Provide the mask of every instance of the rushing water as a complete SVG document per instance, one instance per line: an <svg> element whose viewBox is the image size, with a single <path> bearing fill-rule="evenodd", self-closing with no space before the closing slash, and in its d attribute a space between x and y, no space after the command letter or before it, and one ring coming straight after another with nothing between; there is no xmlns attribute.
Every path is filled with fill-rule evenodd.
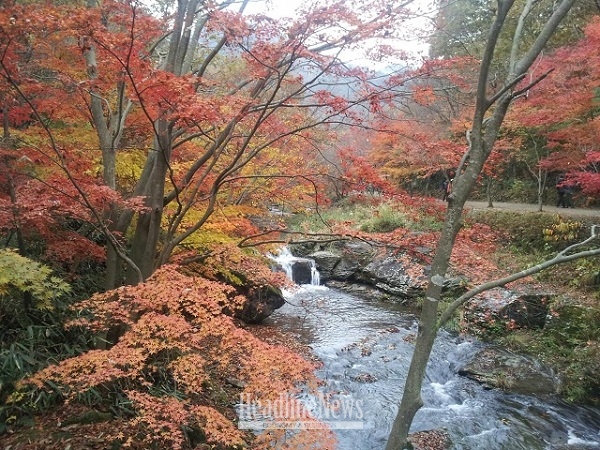
<svg viewBox="0 0 600 450"><path fill-rule="evenodd" d="M267 320L309 344L323 363L317 374L324 382L323 393L360 405L360 425L359 429L337 429L338 450L368 450L383 449L396 413L412 352L416 326L415 316L397 305L365 300L322 286L302 286L297 292L287 294L287 303ZM456 370L484 345L474 340L441 332L434 347L423 388L424 405L416 415L411 431L446 428L456 450L545 450L573 448L600 449L600 410L569 405L557 399L507 394L497 390L486 389L477 383L458 375Z"/></svg>

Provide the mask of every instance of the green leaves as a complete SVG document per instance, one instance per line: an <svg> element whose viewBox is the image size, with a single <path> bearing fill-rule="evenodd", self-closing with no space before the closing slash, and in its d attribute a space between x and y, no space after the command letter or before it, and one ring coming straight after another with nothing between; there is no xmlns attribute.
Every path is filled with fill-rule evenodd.
<svg viewBox="0 0 600 450"><path fill-rule="evenodd" d="M14 290L24 293L29 293L36 301L36 306L40 308L51 308L51 300L60 295L70 291L70 286L58 277L53 276L50 268L20 255L15 250L9 249L0 249L0 300L10 296Z"/></svg>

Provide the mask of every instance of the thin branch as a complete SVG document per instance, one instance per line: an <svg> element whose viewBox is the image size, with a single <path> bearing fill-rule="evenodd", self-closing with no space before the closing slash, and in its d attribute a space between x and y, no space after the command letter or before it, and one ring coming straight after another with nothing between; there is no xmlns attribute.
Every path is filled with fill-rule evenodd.
<svg viewBox="0 0 600 450"><path fill-rule="evenodd" d="M526 86L518 91L514 92L513 94L513 98L516 98L522 95L528 91L535 85L542 81L544 79L552 72L556 69L552 68L542 75L531 82Z"/></svg>
<svg viewBox="0 0 600 450"><path fill-rule="evenodd" d="M52 159L52 162L58 166L81 197L83 202L97 222L102 232L117 253L136 273L140 282L144 282L144 278L138 266L127 256L116 238L102 218L101 215L92 204L84 190L79 185L77 181L67 166L55 140L52 131L46 123L40 113L30 100L20 88L13 78L5 65L3 60L0 60L0 66L6 71L2 75L5 79L31 109L32 113L39 122L48 137L50 147L56 156L56 160Z"/></svg>
<svg viewBox="0 0 600 450"><path fill-rule="evenodd" d="M526 74L522 74L503 87L502 89L491 98L487 100L488 107L492 105L508 91L511 89L523 79L528 75ZM541 78L538 82L545 77L547 74Z"/></svg>

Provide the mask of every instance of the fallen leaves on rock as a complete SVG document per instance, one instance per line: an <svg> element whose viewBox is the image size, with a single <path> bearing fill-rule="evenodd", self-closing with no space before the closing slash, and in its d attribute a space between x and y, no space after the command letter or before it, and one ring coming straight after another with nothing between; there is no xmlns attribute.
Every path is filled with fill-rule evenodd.
<svg viewBox="0 0 600 450"><path fill-rule="evenodd" d="M448 433L444 430L429 430L427 431L415 432L410 435L408 439L413 446L414 450L445 450L449 448L451 443Z"/></svg>

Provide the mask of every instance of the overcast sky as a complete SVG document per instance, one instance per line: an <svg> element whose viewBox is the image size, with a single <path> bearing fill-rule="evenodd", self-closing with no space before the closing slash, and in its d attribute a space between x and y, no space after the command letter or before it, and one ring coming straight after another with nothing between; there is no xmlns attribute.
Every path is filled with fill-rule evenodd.
<svg viewBox="0 0 600 450"><path fill-rule="evenodd" d="M296 16L296 10L303 5L308 4L313 0L258 0L250 3L246 11L248 13L262 13L275 18L292 17ZM397 41L397 45L401 46L402 49L407 50L417 57L426 57L428 53L428 45L416 40L410 41ZM367 62L361 54L354 53L348 53L344 59L352 60L358 64L367 64L373 67L373 62ZM421 5L422 11L433 11L432 0L415 0L415 7ZM375 64L377 69L385 69L388 63ZM323 3L321 1L316 3Z"/></svg>
<svg viewBox="0 0 600 450"><path fill-rule="evenodd" d="M303 3L302 0L260 0L256 1L252 1L249 5L246 11L250 13L256 13L260 12L272 17L278 18L285 17L293 17L297 8Z"/></svg>

